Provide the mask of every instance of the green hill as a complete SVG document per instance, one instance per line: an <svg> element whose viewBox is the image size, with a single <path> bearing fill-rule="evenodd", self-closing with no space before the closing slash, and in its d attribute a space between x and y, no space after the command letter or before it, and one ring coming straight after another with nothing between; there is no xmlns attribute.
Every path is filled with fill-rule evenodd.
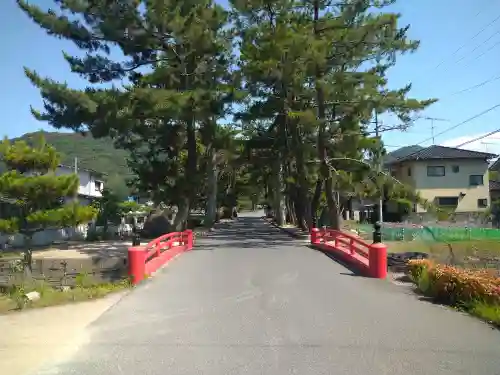
<svg viewBox="0 0 500 375"><path fill-rule="evenodd" d="M131 174L126 162L127 152L114 148L113 143L110 139L105 138L99 139L95 139L90 136L86 136L76 133L46 132L36 132L32 133L27 133L16 139L21 139L31 143L36 140L42 133L48 143L55 147L62 155L62 164L73 166L75 158L77 158L79 168L91 169L112 176L114 175L127 176Z"/></svg>
<svg viewBox="0 0 500 375"><path fill-rule="evenodd" d="M48 132L43 131L39 132L27 133L22 136L11 140L24 140L31 145L42 133L45 138L47 143L55 147L62 155L62 164L70 166L74 165L75 158L77 158L78 167L84 169L91 169L105 174L105 186L109 187L124 200L130 194L130 190L126 185L125 180L132 175L130 170L127 165L127 152L123 150L117 149L113 146L113 142L109 138L96 139L76 133ZM4 165L0 165L0 171L3 170Z"/></svg>

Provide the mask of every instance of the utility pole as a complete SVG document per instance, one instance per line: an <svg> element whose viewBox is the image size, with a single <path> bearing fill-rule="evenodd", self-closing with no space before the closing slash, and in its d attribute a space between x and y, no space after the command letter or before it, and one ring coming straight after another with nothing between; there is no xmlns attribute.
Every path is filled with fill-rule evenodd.
<svg viewBox="0 0 500 375"><path fill-rule="evenodd" d="M382 156L382 152L380 130L380 125L378 119L378 114L375 109L374 119L375 125L375 135L379 142L379 146L377 149L376 159L377 177L377 182L381 180L381 176L383 167ZM378 208L378 221L381 225L383 222L383 205L384 195L383 184L378 183L379 195Z"/></svg>
<svg viewBox="0 0 500 375"><path fill-rule="evenodd" d="M78 159L76 156L74 159L74 172L78 177ZM76 202L78 202L78 190L80 189L77 189L76 193L75 191L74 200Z"/></svg>
<svg viewBox="0 0 500 375"><path fill-rule="evenodd" d="M423 119L431 121L431 132L432 142L433 146L435 144L434 131L435 127L434 125L434 121L436 121L449 122L450 120L438 118L430 117L421 117L421 119Z"/></svg>

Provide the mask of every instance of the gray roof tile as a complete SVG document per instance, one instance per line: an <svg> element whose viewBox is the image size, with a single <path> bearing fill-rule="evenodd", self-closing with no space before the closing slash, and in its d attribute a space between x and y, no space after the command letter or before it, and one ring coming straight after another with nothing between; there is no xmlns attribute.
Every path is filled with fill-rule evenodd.
<svg viewBox="0 0 500 375"><path fill-rule="evenodd" d="M434 145L426 148L418 149L411 153L394 158L385 163L388 164L392 164L397 162L406 161L426 160L441 159L483 159L487 160L496 157L497 155L489 153L480 152L448 147Z"/></svg>

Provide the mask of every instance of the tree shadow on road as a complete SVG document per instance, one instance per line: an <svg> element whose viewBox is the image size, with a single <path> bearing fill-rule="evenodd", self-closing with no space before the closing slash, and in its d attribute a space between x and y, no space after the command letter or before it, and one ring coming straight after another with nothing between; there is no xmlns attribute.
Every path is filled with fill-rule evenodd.
<svg viewBox="0 0 500 375"><path fill-rule="evenodd" d="M195 250L209 250L221 248L257 248L274 248L296 246L300 244L297 240L292 238L287 234L282 232L278 229L264 222L259 218L247 218L236 219L234 222L220 224L215 231L211 232L206 236L197 240L195 244Z"/></svg>

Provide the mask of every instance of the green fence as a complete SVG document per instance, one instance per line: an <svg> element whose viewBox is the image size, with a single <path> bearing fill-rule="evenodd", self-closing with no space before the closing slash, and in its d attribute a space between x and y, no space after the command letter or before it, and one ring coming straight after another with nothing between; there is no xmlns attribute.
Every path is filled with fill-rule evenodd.
<svg viewBox="0 0 500 375"><path fill-rule="evenodd" d="M467 228L461 227L453 228L433 227L429 226L419 227L398 227L382 226L382 232L383 240L388 241L408 241L417 240L435 242L477 241L500 241L500 230L487 228ZM373 226L369 224L358 224L356 228L367 234L373 233Z"/></svg>

